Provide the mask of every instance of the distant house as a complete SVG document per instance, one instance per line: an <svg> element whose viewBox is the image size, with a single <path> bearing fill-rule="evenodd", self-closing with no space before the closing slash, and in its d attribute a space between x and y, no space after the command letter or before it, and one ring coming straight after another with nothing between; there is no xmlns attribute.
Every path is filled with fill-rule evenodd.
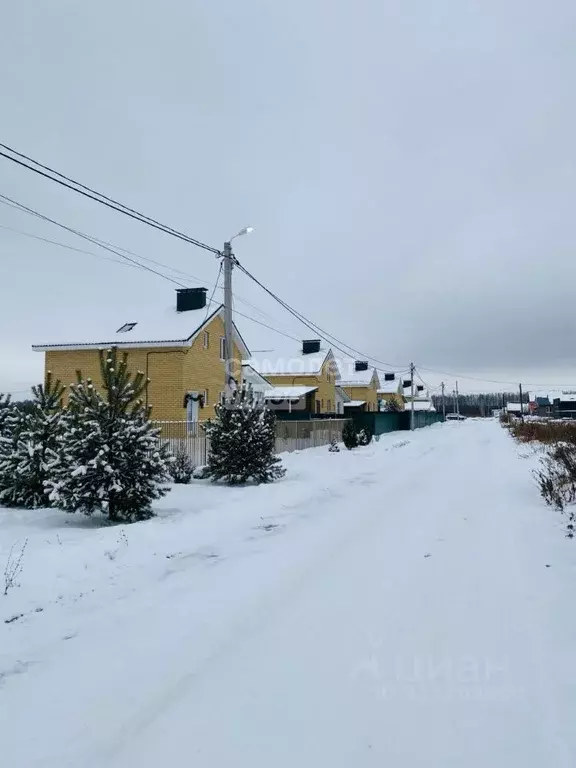
<svg viewBox="0 0 576 768"><path fill-rule="evenodd" d="M121 353L128 352L128 368L135 373L141 369L150 380L146 396L153 420L196 421L214 417L214 406L218 403L225 388L225 346L223 305L207 314L205 288L177 289L175 306L157 309L148 305L137 313L124 314L121 308L106 307L83 322L84 333L79 331L80 319L73 316L56 335L33 345L33 349L45 354L45 369L66 385L76 382L76 370L85 378L91 378L97 387L101 386L99 350L114 347ZM250 353L235 325L233 339L233 356L236 361L249 357ZM241 384L242 374L240 365L236 365L233 372L237 385Z"/></svg>
<svg viewBox="0 0 576 768"><path fill-rule="evenodd" d="M313 410L315 414L335 414L337 406L336 388L339 371L337 362L330 348L323 348L320 339L303 340L300 350L294 348L283 351L273 350L254 354L251 359L245 361L250 367L270 382L273 389L278 388L286 392L287 387L309 388L304 397L308 398L307 403L313 402ZM313 389L313 399L310 398Z"/></svg>
<svg viewBox="0 0 576 768"><path fill-rule="evenodd" d="M538 391L530 393L529 397L530 403L530 412L535 415L546 418L576 419L576 391L570 390L551 390L549 391Z"/></svg>
<svg viewBox="0 0 576 768"><path fill-rule="evenodd" d="M391 400L395 401L399 409L404 409L405 398L404 393L404 389L402 385L402 380L397 378L395 373L386 373L380 376L380 380L379 387L377 391L379 410L387 410L387 405Z"/></svg>
<svg viewBox="0 0 576 768"><path fill-rule="evenodd" d="M281 416L283 412L291 413L296 412L309 415L315 412L315 394L318 390L318 386L273 386L269 379L259 374L249 362L242 363L243 381L250 386L253 393L258 399L265 401L267 406Z"/></svg>
<svg viewBox="0 0 576 768"><path fill-rule="evenodd" d="M342 376L336 384L346 393L355 406L349 402L344 404L345 409L355 408L367 411L374 412L378 410L378 395L379 379L376 369L369 366L369 362L347 359L338 359L338 366Z"/></svg>
<svg viewBox="0 0 576 768"><path fill-rule="evenodd" d="M435 412L436 410L431 400L427 399L423 399L417 400L415 399L413 403L414 408L413 409L414 411L418 411ZM412 410L412 402L408 402L404 408L409 411Z"/></svg>
<svg viewBox="0 0 576 768"><path fill-rule="evenodd" d="M576 392L562 392L559 396L554 398L552 405L553 414L555 418L566 419L576 419Z"/></svg>
<svg viewBox="0 0 576 768"><path fill-rule="evenodd" d="M505 409L508 414L515 416L528 415L530 412L529 403L521 403L511 402L506 405Z"/></svg>
<svg viewBox="0 0 576 768"><path fill-rule="evenodd" d="M547 417L551 417L553 413L553 407L549 392L535 392L529 394L529 409L531 414L537 416L546 418Z"/></svg>

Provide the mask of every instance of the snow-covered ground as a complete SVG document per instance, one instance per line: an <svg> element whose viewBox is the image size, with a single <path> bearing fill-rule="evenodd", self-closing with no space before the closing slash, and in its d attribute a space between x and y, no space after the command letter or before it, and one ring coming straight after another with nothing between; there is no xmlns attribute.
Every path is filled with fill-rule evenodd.
<svg viewBox="0 0 576 768"><path fill-rule="evenodd" d="M566 768L576 766L576 669L576 621L572 608L576 569L576 543L565 538L561 516L544 506L530 477L530 462L495 422L471 421L388 435L366 448L331 455L325 448L285 456L287 478L271 486L231 489L200 483L176 488L157 505L158 518L131 526L99 528L85 518L54 512L0 511L0 579L10 545L28 538L19 585L0 598L0 763L11 768L141 768L185 766L270 768L370 766L456 768Z"/></svg>

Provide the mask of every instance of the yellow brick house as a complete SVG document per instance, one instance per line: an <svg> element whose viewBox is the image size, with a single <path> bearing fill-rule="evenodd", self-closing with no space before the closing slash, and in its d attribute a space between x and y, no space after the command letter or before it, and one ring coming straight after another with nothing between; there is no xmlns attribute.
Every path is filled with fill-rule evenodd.
<svg viewBox="0 0 576 768"><path fill-rule="evenodd" d="M337 410L336 382L339 376L338 366L331 349L323 348L320 340L303 340L300 349L294 348L282 352L275 350L256 354L244 363L263 377L278 391L278 398L292 399L307 398L306 410L312 410L317 414L334 414Z"/></svg>
<svg viewBox="0 0 576 768"><path fill-rule="evenodd" d="M395 373L385 373L381 379L380 385L378 391L378 397L380 406L380 410L387 410L387 402L395 401L397 408L401 410L405 409L406 396L405 394L406 390L404 386L405 382L400 377L398 380Z"/></svg>
<svg viewBox="0 0 576 768"><path fill-rule="evenodd" d="M367 361L345 359L337 361L341 376L337 383L350 398L350 402L345 404L345 410L352 409L373 412L378 411L378 390L380 382L376 369L370 367Z"/></svg>
<svg viewBox="0 0 576 768"><path fill-rule="evenodd" d="M84 325L81 332L75 324L63 328L56 338L33 345L33 350L45 353L45 371L49 371L65 385L76 382L76 371L80 370L83 378L91 378L97 387L100 381L99 350L116 347L120 353L128 352L128 368L134 373L141 369L150 380L146 395L152 418L158 421L196 421L211 418L224 390L225 372L224 310L222 305L211 312L206 311L206 288L177 289L176 306L155 312L150 306L135 315L124 316L121 309L116 320L111 320L115 313L107 309ZM234 325L234 377L241 384L241 360L251 355L238 330Z"/></svg>

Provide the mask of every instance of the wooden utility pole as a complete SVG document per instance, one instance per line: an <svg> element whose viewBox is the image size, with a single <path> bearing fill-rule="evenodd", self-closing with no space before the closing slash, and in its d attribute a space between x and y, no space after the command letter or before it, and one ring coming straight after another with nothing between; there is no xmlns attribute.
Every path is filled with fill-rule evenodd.
<svg viewBox="0 0 576 768"><path fill-rule="evenodd" d="M522 385L520 382L519 386L520 402L520 417L522 422L524 421L523 400L523 394Z"/></svg>
<svg viewBox="0 0 576 768"><path fill-rule="evenodd" d="M410 363L411 387L411 401L410 424L410 428L412 432L415 428L414 405L414 381L415 367L414 363Z"/></svg>
<svg viewBox="0 0 576 768"><path fill-rule="evenodd" d="M441 384L442 408L443 418L444 422L446 419L445 395L445 385L443 381Z"/></svg>

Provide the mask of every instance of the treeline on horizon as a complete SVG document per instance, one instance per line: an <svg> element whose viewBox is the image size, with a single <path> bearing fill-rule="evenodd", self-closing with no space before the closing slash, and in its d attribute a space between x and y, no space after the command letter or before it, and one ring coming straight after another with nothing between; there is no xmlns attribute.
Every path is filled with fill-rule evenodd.
<svg viewBox="0 0 576 768"><path fill-rule="evenodd" d="M462 415L475 416L489 416L495 410L503 407L510 402L518 403L520 399L519 391L514 392L499 392L485 393L459 394L458 399L459 411ZM445 396L446 412L456 412L456 399L453 393L447 392ZM442 411L442 398L441 394L435 394L431 396L433 404L437 411ZM527 393L523 393L523 402L528 403L529 401Z"/></svg>

